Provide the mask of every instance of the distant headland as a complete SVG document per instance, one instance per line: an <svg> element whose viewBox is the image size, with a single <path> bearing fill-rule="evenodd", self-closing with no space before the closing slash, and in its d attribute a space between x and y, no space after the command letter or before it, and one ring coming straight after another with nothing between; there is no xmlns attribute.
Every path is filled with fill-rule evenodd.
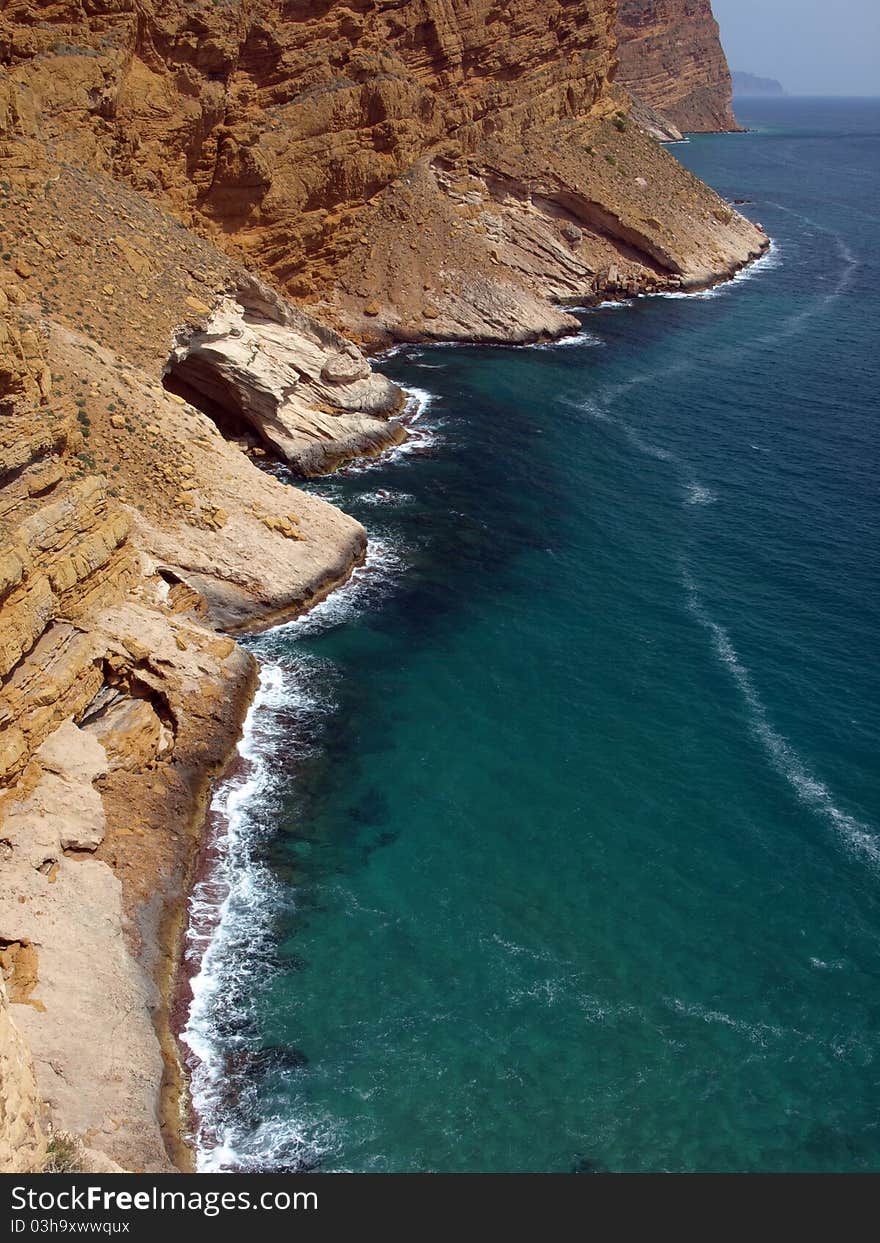
<svg viewBox="0 0 880 1243"><path fill-rule="evenodd" d="M775 79L760 77L747 72L739 71L732 71L733 92L735 97L764 96L783 96L787 94L781 83Z"/></svg>

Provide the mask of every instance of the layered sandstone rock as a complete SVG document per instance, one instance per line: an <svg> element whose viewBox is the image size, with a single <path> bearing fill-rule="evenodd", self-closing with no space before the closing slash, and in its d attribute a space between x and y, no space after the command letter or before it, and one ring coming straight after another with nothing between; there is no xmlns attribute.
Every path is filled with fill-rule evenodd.
<svg viewBox="0 0 880 1243"><path fill-rule="evenodd" d="M127 1169L168 1170L176 1136L165 1088L175 1074L166 1003L182 906L198 846L201 812L209 781L227 759L252 687L253 661L212 623L250 621L303 607L345 577L363 554L366 534L354 520L266 474L199 409L164 389L160 380L176 339L198 330L229 291L263 286L132 191L79 167L59 166L37 135L21 132L0 149L4 256L0 263L0 956L15 1024L34 1056L38 1089L53 1127L80 1137L83 1168L106 1168L108 1157ZM39 1162L43 1143L32 1127L34 1090L9 1060L0 1128L0 1169ZM308 344L308 369L328 393L368 381L359 351L288 308ZM6 1003L0 1022L0 1059L24 1057L7 1023ZM266 290L284 318L284 302ZM383 380L378 392L398 398Z"/></svg>
<svg viewBox="0 0 880 1243"><path fill-rule="evenodd" d="M165 737L124 731L92 732L101 710L101 694L76 724L69 717L39 747L22 780L1 800L5 854L0 866L0 943L21 948L10 971L14 1020L35 1058L37 1085L55 1126L73 1133L129 1170L169 1170L162 1134L161 1090L165 1066L154 1020L163 1007L151 966L160 977L162 947L157 920L164 903L181 897L196 844L190 822L191 804L207 772L222 761L224 746L213 717L244 696L250 683L249 659L227 639L221 653L216 636L181 617L175 624L143 587L137 596L91 618L89 637L95 650L103 650L105 666L123 676L139 660L136 683L142 696L153 691L152 711L167 721ZM113 687L117 703L129 696L123 681ZM101 740L112 739L118 764ZM226 730L226 746L234 735L234 725Z"/></svg>
<svg viewBox="0 0 880 1243"><path fill-rule="evenodd" d="M313 500L297 511L304 539L289 539L290 490L256 470L200 413L167 400L169 427L150 433L179 445L180 423L201 425L211 482L191 509L206 507L217 530L191 526L191 536L174 537L174 520L154 529L140 512L117 509L124 522L112 555L91 537L119 506L98 476L70 480L80 460L61 453L56 464L62 476L42 498L45 531L27 513L31 472L47 472L38 460L27 465L2 491L16 524L8 528L9 591L0 611L7 665L0 690L5 766L0 799L0 942L6 953L15 1022L35 1057L39 1089L54 1124L79 1135L128 1169L169 1169L161 1128L164 1061L154 1019L162 1019L164 1001L156 987L171 966L163 916L179 910L198 843L198 815L209 777L225 761L253 680L252 660L228 638L218 636L199 616L203 598L185 586L185 566L173 571L145 555L148 543L166 541L175 563L190 559L207 584L228 592L248 616L306 601L326 583L344 577L364 546L358 525ZM17 406L18 427L39 426L40 413ZM215 489L222 489L228 519L220 525ZM22 1162L30 1151L22 1138Z"/></svg>
<svg viewBox="0 0 880 1243"><path fill-rule="evenodd" d="M402 425L386 417L403 403L398 388L372 370L362 353L338 334L319 325L254 282L222 301L202 329L182 332L170 358L165 376L178 393L194 392L218 408L232 410L256 431L261 441L306 476L328 472L340 462L383 449L406 438Z"/></svg>
<svg viewBox="0 0 880 1243"><path fill-rule="evenodd" d="M766 238L693 176L622 112L606 122L570 123L565 143L536 131L512 148L486 141L478 159L423 161L407 175L404 185L389 188L370 205L369 242L339 263L336 283L318 307L346 322L357 335L384 344L394 340L457 339L492 341L530 341L579 327L557 304L671 288L699 288L736 269L767 246ZM367 295L374 289L390 290L386 298L367 302Z"/></svg>
<svg viewBox="0 0 880 1243"><path fill-rule="evenodd" d="M732 106L732 81L710 0L619 0L618 26L620 67L619 80L637 98L680 131L725 131L738 129Z"/></svg>
<svg viewBox="0 0 880 1243"><path fill-rule="evenodd" d="M352 2L104 0L99 4L10 2L0 12L0 720L0 960L10 1001L0 1000L0 1069L12 1087L0 1090L0 1169L40 1160L39 1103L11 1021L27 1036L50 1125L83 1137L93 1168L167 1169L178 1152L168 992L208 784L227 759L253 684L254 662L226 633L304 609L344 579L364 555L367 534L355 520L259 467L271 453L308 475L401 438L401 393L372 371L359 345L414 339L537 340L577 325L559 303L659 288L699 286L734 271L767 244L764 237L646 136L614 82L615 1L356 0Z"/></svg>
<svg viewBox="0 0 880 1243"><path fill-rule="evenodd" d="M602 271L624 267L628 283L651 289L681 275L685 283L728 274L758 252L762 239L739 220L720 242L727 259L717 265L704 251L701 221L719 205L710 191L692 189L686 202L656 182L675 178L672 162L659 170L637 240L606 225L618 216L626 185L607 173L618 159L615 129L627 123L628 99L611 87L616 67L616 0L495 4L490 0L415 0L411 3L279 4L269 0L208 4L113 0L94 15L64 2L53 7L51 24L22 2L6 9L1 21L13 83L32 90L42 130L65 158L127 177L136 187L158 197L292 294L312 301L320 315L374 345L392 339L439 336L445 326L474 339L539 339L570 326L551 304L559 294L583 299L602 287ZM730 87L708 1L670 0L659 6L623 5L619 27L635 41L622 50L625 65L642 67L637 85L646 105L672 108L676 125L722 127L733 122L707 110ZM499 151L518 159L512 192L527 208L517 212L516 239L495 237L497 211L480 221L480 203L461 201L455 186L472 174L491 185ZM682 272L667 268L657 258L662 232L679 234ZM559 228L567 223L584 235L574 256L559 246ZM559 204L564 199L596 205L585 212ZM556 187L548 204L539 189L549 179Z"/></svg>

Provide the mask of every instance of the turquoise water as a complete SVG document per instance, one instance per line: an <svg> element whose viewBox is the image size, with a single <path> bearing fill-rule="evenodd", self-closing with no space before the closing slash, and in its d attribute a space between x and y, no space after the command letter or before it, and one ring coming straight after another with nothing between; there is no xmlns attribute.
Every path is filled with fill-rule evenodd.
<svg viewBox="0 0 880 1243"><path fill-rule="evenodd" d="M252 764L217 796L231 814L225 877L233 886L198 981L191 1027L203 1168L405 1171L880 1170L880 857L877 358L880 103L782 100L744 104L753 134L698 137L675 153L768 229L775 249L748 277L707 296L654 298L585 312L579 341L544 349L413 348L384 362L390 376L428 393L409 451L314 487L364 521L374 543L367 569L307 619L252 641L267 670L244 748ZM196 894L196 925L213 898L210 886Z"/></svg>

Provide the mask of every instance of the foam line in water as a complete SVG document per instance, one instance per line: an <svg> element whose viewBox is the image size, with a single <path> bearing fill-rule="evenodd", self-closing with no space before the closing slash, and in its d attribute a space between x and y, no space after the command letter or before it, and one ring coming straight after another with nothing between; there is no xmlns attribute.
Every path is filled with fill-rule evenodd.
<svg viewBox="0 0 880 1243"><path fill-rule="evenodd" d="M644 381L645 377L636 377L627 383L606 391L604 408L600 400L592 399L579 403L578 408L595 420L610 424L618 429L640 454L671 465L681 479L683 504L688 507L713 505L719 499L715 492L697 479L688 463L673 451L646 440L639 431L623 420L612 416L607 407L613 404L629 388Z"/></svg>
<svg viewBox="0 0 880 1243"><path fill-rule="evenodd" d="M814 300L808 307L790 317L776 330L756 339L755 345L773 344L799 334L816 315L838 300L850 287L854 273L861 262L841 235L793 209L771 201L771 206L830 238L836 249L843 267L832 288L824 292L818 291Z"/></svg>
<svg viewBox="0 0 880 1243"><path fill-rule="evenodd" d="M719 1010L709 1008L698 1003L690 1003L674 997L663 999L665 1005L674 1013L709 1024L717 1024L730 1028L755 1043L765 1047L769 1038L776 1040L790 1037L790 1033L775 1025L761 1022L750 1023Z"/></svg>
<svg viewBox="0 0 880 1243"><path fill-rule="evenodd" d="M686 567L682 567L681 576L690 613L708 633L718 659L730 674L749 710L750 728L761 744L771 765L787 782L801 803L829 823L849 850L869 859L872 864L880 865L880 839L870 826L841 810L828 787L814 775L789 741L774 728L749 671L740 658L727 631L709 615L695 583Z"/></svg>
<svg viewBox="0 0 880 1243"><path fill-rule="evenodd" d="M695 481L691 481L686 484L685 493L685 504L691 506L703 506L712 504L717 501L717 495L712 490Z"/></svg>

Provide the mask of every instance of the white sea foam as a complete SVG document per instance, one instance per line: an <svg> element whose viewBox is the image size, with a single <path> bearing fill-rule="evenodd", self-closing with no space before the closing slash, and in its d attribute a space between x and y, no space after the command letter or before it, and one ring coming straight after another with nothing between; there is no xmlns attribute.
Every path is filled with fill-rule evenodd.
<svg viewBox="0 0 880 1243"><path fill-rule="evenodd" d="M769 247L762 255L729 277L705 289L693 290L666 290L647 295L648 297L672 300L686 299L691 300L706 300L721 296L738 286L780 266L782 262L782 249L778 242L771 240Z"/></svg>
<svg viewBox="0 0 880 1243"><path fill-rule="evenodd" d="M784 1038L786 1034L784 1029L775 1025L761 1022L752 1023L732 1016L722 1011L706 1007L698 1003L690 1003L673 997L663 999L665 1005L675 1013L696 1019L708 1024L716 1024L727 1027L745 1036L754 1043L765 1046L769 1038L776 1040Z"/></svg>
<svg viewBox="0 0 880 1243"><path fill-rule="evenodd" d="M553 351L561 348L580 347L604 347L604 342L594 334L586 330L580 331L562 336L549 341L536 343L527 343L513 348L527 349L542 351Z"/></svg>
<svg viewBox="0 0 880 1243"><path fill-rule="evenodd" d="M357 499L360 504L383 506L388 505L392 506L410 503L415 500L412 494L395 490L382 489L372 492L365 492L360 494Z"/></svg>
<svg viewBox="0 0 880 1243"><path fill-rule="evenodd" d="M634 388L647 384L657 385L659 381L667 380L691 370L696 365L692 358L671 364L651 372L641 372L630 375L627 380L604 385L594 397L589 400L609 409L616 404Z"/></svg>
<svg viewBox="0 0 880 1243"><path fill-rule="evenodd" d="M400 444L390 446L374 457L356 460L341 468L337 473L344 477L364 475L410 457L432 452L443 442L443 421L435 417L427 417L438 400L438 396L426 389L410 385L402 386L407 396L403 414L399 417L407 432L407 439Z"/></svg>
<svg viewBox="0 0 880 1243"><path fill-rule="evenodd" d="M604 394L604 399L589 399L578 403L577 407L596 421L610 424L619 429L628 442L643 455L668 464L675 470L681 480L683 492L683 504L688 507L702 507L714 504L718 501L717 493L695 478L688 463L672 450L649 441L629 423L611 415L609 408L633 386L644 382L651 377L635 376L626 382L607 389ZM669 368L670 373L681 367Z"/></svg>
<svg viewBox="0 0 880 1243"><path fill-rule="evenodd" d="M569 981L565 979L555 979L547 978L520 989L513 990L510 996L510 1001L515 1004L521 1003L526 999L540 1002L544 1006L551 1006L566 998L569 991Z"/></svg>
<svg viewBox="0 0 880 1243"><path fill-rule="evenodd" d="M272 943L271 924L281 906L295 900L262 860L262 850L272 839L284 782L297 761L311 753L315 726L335 711L331 669L316 656L299 649L290 640L340 625L391 591L404 559L388 541L371 540L364 566L358 567L347 583L299 619L274 628L251 642L262 661L258 690L247 714L238 748L239 766L217 789L210 807L217 828L208 873L196 884L191 898L185 957L192 971L192 1004L182 1036L197 1121L197 1163L200 1171L263 1170L311 1166L334 1146L333 1123L305 1106L296 1117L263 1112L255 1127L240 1106L258 1091L247 1071L247 1056L259 1050L253 1004L276 969L260 950ZM276 1070L282 1078L297 1071Z"/></svg>
<svg viewBox="0 0 880 1243"><path fill-rule="evenodd" d="M775 270L782 266L784 259L784 250L778 240L771 238L768 247L763 254L733 275L729 280L718 287L722 289L730 286L744 283L753 279L760 274Z"/></svg>
<svg viewBox="0 0 880 1243"><path fill-rule="evenodd" d="M492 942L514 958L523 957L542 963L558 963L556 956L544 949L537 949L504 939L498 933L492 933L491 938Z"/></svg>
<svg viewBox="0 0 880 1243"><path fill-rule="evenodd" d="M786 319L773 331L758 338L756 344L771 345L799 334L816 315L838 300L850 287L854 274L860 262L841 235L819 224L803 214L778 204L772 204L779 210L798 219L800 222L831 238L842 261L842 269L829 290L819 292L809 305Z"/></svg>
<svg viewBox="0 0 880 1243"><path fill-rule="evenodd" d="M702 300L714 298L755 277L779 267L783 261L783 249L777 241L770 239L770 244L764 253L729 277L707 288L694 290L663 290L652 293L639 294L639 298L651 298L671 300ZM592 306L562 308L570 311L588 314L594 311L606 309L620 309L633 305L633 298L618 300L606 300Z"/></svg>
<svg viewBox="0 0 880 1243"><path fill-rule="evenodd" d="M586 1022L600 1024L614 1021L640 1012L636 1006L611 1002L589 992L587 976L576 964L544 948L535 948L505 939L497 933L492 933L491 937L480 943L486 952L492 953L494 946L501 950L509 961L505 965L512 978L511 986L507 992L508 1001L516 1006L534 1000L546 1007L551 1007L561 1001L569 1002L580 1008ZM541 978L523 981L522 975L549 967L550 972Z"/></svg>
<svg viewBox="0 0 880 1243"><path fill-rule="evenodd" d="M422 356L419 348L411 343L406 342L402 342L395 345L385 348L379 354L368 356L368 360L372 366L381 366L382 362L391 358L398 356L403 353L408 353L412 359L417 359Z"/></svg>
<svg viewBox="0 0 880 1243"><path fill-rule="evenodd" d="M731 675L749 709L749 724L773 767L788 783L801 803L825 820L837 833L848 850L866 858L874 865L880 864L880 838L870 826L839 808L831 791L809 768L790 742L774 728L749 671L740 658L727 631L710 616L687 569L682 567L682 578L690 612L710 636L718 658Z"/></svg>
<svg viewBox="0 0 880 1243"><path fill-rule="evenodd" d="M281 709L289 710L300 695L300 709L311 707L305 695L291 684L290 676L277 664L262 665L259 686L248 713L238 747L241 770L221 784L212 800L211 811L221 828L209 874L196 885L191 898L185 958L196 969L191 981L193 998L181 1041L190 1049L189 1065L192 1099L199 1122L197 1145L199 1171L217 1171L239 1167L247 1155L237 1152L236 1119L227 1107L227 1050L217 1031L221 1019L234 1015L246 1029L251 986L255 967L262 973L266 968L245 951L247 946L260 946L265 936L267 914L276 907L280 896L276 879L258 858L263 813L272 800L274 781L271 744L274 718Z"/></svg>
<svg viewBox="0 0 880 1243"><path fill-rule="evenodd" d="M681 466L681 459L672 451L647 441L633 428L628 424L619 421L619 425L630 442L637 450L646 456L651 457L657 460Z"/></svg>
<svg viewBox="0 0 880 1243"><path fill-rule="evenodd" d="M736 281L736 275L721 283L706 288L689 290L663 290L643 295L648 298L666 300L681 300L694 301L712 299Z"/></svg>
<svg viewBox="0 0 880 1243"><path fill-rule="evenodd" d="M692 506L703 506L712 504L717 501L717 496L710 489L699 483L692 481L686 484L685 493L685 504Z"/></svg>
<svg viewBox="0 0 880 1243"><path fill-rule="evenodd" d="M369 538L365 563L356 568L347 582L300 617L273 628L261 641L261 647L273 646L280 639L282 648L290 637L296 638L323 632L353 620L369 604L375 604L379 598L385 598L406 571L405 557L396 545L381 538Z"/></svg>
<svg viewBox="0 0 880 1243"><path fill-rule="evenodd" d="M627 383L615 386L604 393L604 400L591 399L578 403L578 408L597 421L610 424L619 429L630 444L644 455L675 466L682 472L687 472L688 467L674 451L655 444L647 439L633 426L622 419L613 417L609 409L626 390L643 381L642 377L636 377ZM687 486L695 490L695 499L689 503L703 504L710 503L709 499L701 499L703 493L715 500L714 496L700 485L692 481Z"/></svg>
<svg viewBox="0 0 880 1243"><path fill-rule="evenodd" d="M615 421L607 410L599 402L592 399L588 399L584 401L576 403L576 408L596 421L604 423L614 423Z"/></svg>
<svg viewBox="0 0 880 1243"><path fill-rule="evenodd" d="M405 408L405 415L409 418L410 424L418 421L428 412L438 399L437 395L425 389L411 385L403 387L407 395L407 402Z"/></svg>
<svg viewBox="0 0 880 1243"><path fill-rule="evenodd" d="M631 425L611 414L608 408L624 388L632 386L617 386L617 391L606 395L605 404L598 400L591 399L578 403L577 408L596 421L610 424L619 430L634 448L644 455L660 461L683 467L681 460L674 452L649 442ZM640 382L636 380L631 383Z"/></svg>
<svg viewBox="0 0 880 1243"><path fill-rule="evenodd" d="M384 463L397 462L410 457L432 452L443 442L443 421L435 417L429 417L433 408L439 400L437 395L425 389L409 385L404 388L408 398L403 418L408 434L407 440L400 444L389 449L383 456ZM369 469L372 463L365 463L365 469Z"/></svg>

